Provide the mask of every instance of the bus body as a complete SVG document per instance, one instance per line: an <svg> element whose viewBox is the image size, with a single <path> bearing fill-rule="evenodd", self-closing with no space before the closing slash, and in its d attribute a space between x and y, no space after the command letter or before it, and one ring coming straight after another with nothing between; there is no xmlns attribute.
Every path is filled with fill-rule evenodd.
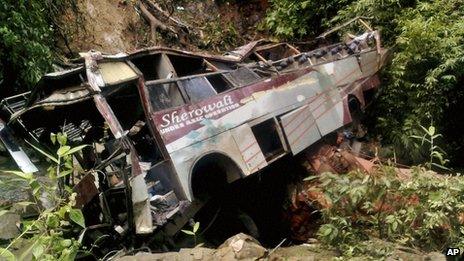
<svg viewBox="0 0 464 261"><path fill-rule="evenodd" d="M87 173L75 187L78 194L78 206L93 215L95 199L105 215L101 218L86 217L87 226L101 223L120 224L128 223L139 234L149 233L177 215L179 220L167 230L174 234L201 205L197 199L216 193L223 185L257 172L287 154L297 154L326 135L353 121L350 112L353 103L363 110L366 104L366 99L379 84L377 73L385 61L387 51L381 48L377 31L369 31L344 43L328 45L308 51L285 43L253 42L223 56L204 55L164 48L153 48L122 55L105 55L95 52L83 54L83 63L70 70L45 75L26 101L16 102L17 97L4 100L2 104L11 114L10 125L21 127L30 141L52 146L48 140L51 132L66 132L70 143L85 143L95 145L80 156L78 160ZM111 197L119 197L128 213L123 219L108 206ZM159 199L169 203L164 207L155 207ZM103 172L105 177L97 176Z"/></svg>

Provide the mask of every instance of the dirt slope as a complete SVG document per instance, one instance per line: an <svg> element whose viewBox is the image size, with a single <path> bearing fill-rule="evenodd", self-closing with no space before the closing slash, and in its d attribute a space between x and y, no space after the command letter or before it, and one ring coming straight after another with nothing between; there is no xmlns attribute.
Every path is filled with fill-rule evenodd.
<svg viewBox="0 0 464 261"><path fill-rule="evenodd" d="M129 51L142 46L146 42L144 38L146 25L136 12L133 5L129 4L124 4L120 1L114 0L78 0L76 3L76 9L68 9L61 19L65 29L68 42L69 49L63 40L59 46L67 53L70 49L75 53L92 49L101 50L99 51L114 53L125 51Z"/></svg>
<svg viewBox="0 0 464 261"><path fill-rule="evenodd" d="M180 48L194 51L205 50L220 53L255 39L266 37L265 33L256 29L264 16L268 4L267 0L237 1L217 1L208 0L186 1L173 0L153 1L163 7L168 13L192 26L198 34L195 41L186 44L166 36L158 31L153 38L148 24L140 14L137 8L137 1L121 0L73 0L74 4L64 12L59 20L63 38L58 41L58 47L68 57L76 56L77 53L93 49L108 53L114 53L133 50L149 46L157 45Z"/></svg>

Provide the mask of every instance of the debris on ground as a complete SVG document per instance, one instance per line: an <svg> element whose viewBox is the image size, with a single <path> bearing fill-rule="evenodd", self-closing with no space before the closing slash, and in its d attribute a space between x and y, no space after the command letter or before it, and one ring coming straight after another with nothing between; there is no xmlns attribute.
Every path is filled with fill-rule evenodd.
<svg viewBox="0 0 464 261"><path fill-rule="evenodd" d="M160 260L170 260L175 261L180 260L185 261L204 260L208 261L219 260L231 261L238 260L260 260L285 261L330 260L339 257L339 253L327 249L317 242L307 243L291 246L279 247L275 249L266 249L259 244L255 239L242 233L234 236L228 239L220 246L217 249L207 248L200 245L194 248L185 248L181 249L177 252L157 253L138 252L138 253L117 257L112 260L121 261L137 261ZM388 255L386 260L402 260L406 261L425 260L443 261L447 259L443 254L436 252L426 253L410 248L399 246L392 243L376 239L366 242L373 249L380 246L391 248L392 252ZM364 260L360 256L357 260Z"/></svg>

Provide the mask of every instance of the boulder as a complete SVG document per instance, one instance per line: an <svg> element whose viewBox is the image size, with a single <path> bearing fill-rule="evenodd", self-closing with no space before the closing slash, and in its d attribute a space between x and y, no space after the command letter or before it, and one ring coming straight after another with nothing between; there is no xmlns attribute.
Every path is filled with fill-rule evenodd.
<svg viewBox="0 0 464 261"><path fill-rule="evenodd" d="M6 240L14 238L19 235L19 230L17 226L16 225L20 220L20 215L19 215L15 213L7 213L1 216L0 229L0 239Z"/></svg>
<svg viewBox="0 0 464 261"><path fill-rule="evenodd" d="M266 254L267 250L259 244L257 240L250 236L242 233L240 233L228 239L221 245L220 245L215 254L215 257L222 260L257 260L261 258Z"/></svg>

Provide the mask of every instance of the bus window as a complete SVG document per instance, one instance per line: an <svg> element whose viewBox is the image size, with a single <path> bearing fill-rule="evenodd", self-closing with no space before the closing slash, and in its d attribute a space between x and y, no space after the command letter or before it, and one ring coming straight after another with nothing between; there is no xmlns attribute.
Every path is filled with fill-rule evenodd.
<svg viewBox="0 0 464 261"><path fill-rule="evenodd" d="M202 58L190 57L183 56L177 55L168 55L170 61L178 77L182 77L185 76L198 74L205 73L209 71L207 67Z"/></svg>
<svg viewBox="0 0 464 261"><path fill-rule="evenodd" d="M232 88L232 86L224 79L222 75L218 74L209 76L206 77L217 93L221 93Z"/></svg>
<svg viewBox="0 0 464 261"><path fill-rule="evenodd" d="M151 162L158 162L162 160L162 157L155 140L154 140L149 131L146 121L145 115L136 84L132 82L116 90L108 96L106 96L108 104L109 104L119 122L124 130L128 130L128 136L132 141L142 161Z"/></svg>
<svg viewBox="0 0 464 261"><path fill-rule="evenodd" d="M195 77L197 78L186 79L188 80L179 81L180 86L182 86L189 97L191 102L197 102L205 99L215 95L218 93L216 91L210 83L205 77Z"/></svg>
<svg viewBox="0 0 464 261"><path fill-rule="evenodd" d="M139 57L133 59L132 62L142 73L144 75L144 79L148 81L151 80L156 80L162 78L164 78L164 75L159 75L160 73L156 71L159 70L158 67L166 66L165 63L166 63L163 58L161 54L156 54L152 55L148 55Z"/></svg>
<svg viewBox="0 0 464 261"><path fill-rule="evenodd" d="M289 45L285 44L279 44L277 45L262 49L263 50L258 50L258 54L262 56L264 59L273 61L277 61L288 57L294 55L298 54L298 52L295 48L291 48Z"/></svg>
<svg viewBox="0 0 464 261"><path fill-rule="evenodd" d="M184 104L184 101L178 87L178 85L174 82L171 83L159 84L147 86L149 93L151 103L155 111L163 110L166 109L179 106Z"/></svg>
<svg viewBox="0 0 464 261"><path fill-rule="evenodd" d="M275 157L280 155L284 152L284 148L278 132L278 126L274 118L270 118L272 119L267 120L252 127L252 131L267 161L271 160Z"/></svg>
<svg viewBox="0 0 464 261"><path fill-rule="evenodd" d="M240 67L240 68L229 73L224 73L224 77L236 87L239 87L248 85L257 82L260 78L261 77L250 69L245 67Z"/></svg>

